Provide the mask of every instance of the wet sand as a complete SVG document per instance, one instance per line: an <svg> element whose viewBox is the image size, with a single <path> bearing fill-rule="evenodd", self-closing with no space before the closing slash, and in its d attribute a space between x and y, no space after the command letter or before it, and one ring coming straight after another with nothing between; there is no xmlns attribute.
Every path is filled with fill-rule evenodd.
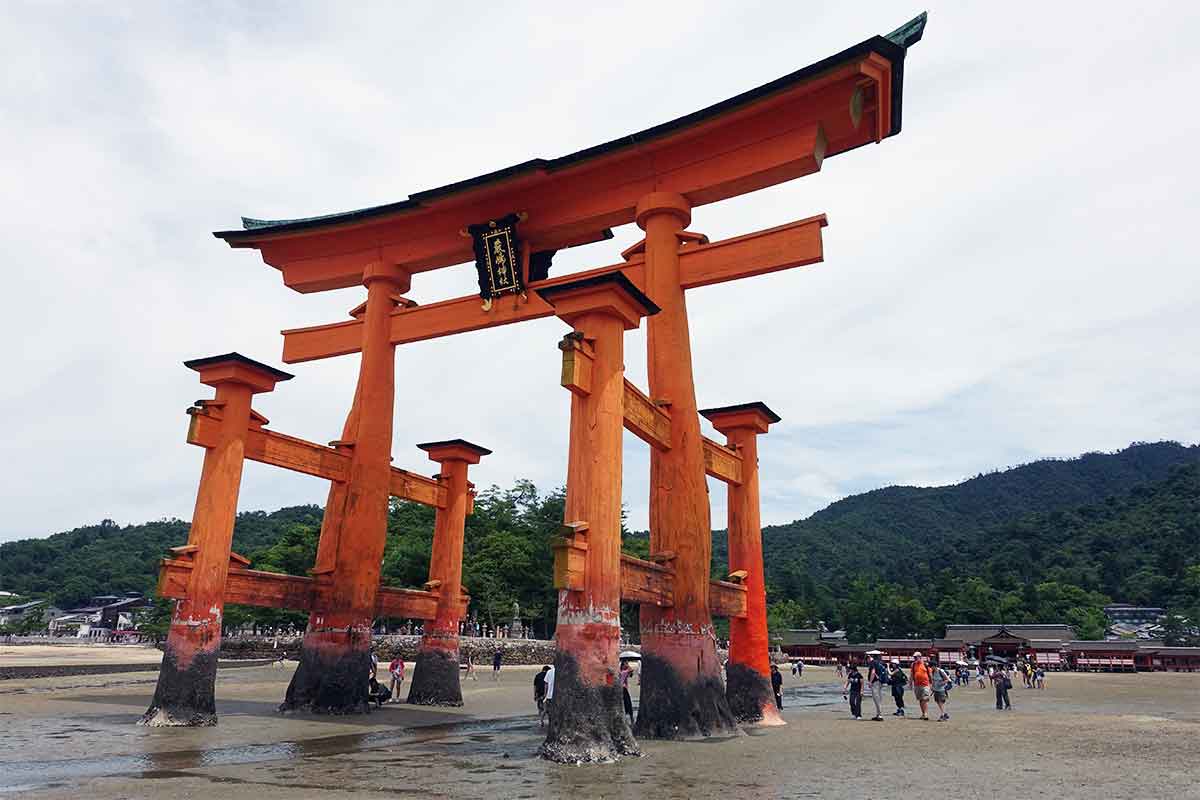
<svg viewBox="0 0 1200 800"><path fill-rule="evenodd" d="M850 721L832 670L809 667L802 682L785 676L787 727L751 731L733 739L686 742L642 742L645 757L609 765L569 767L544 762L534 755L541 740L531 702L533 667L506 667L495 684L488 669L464 685L464 709L429 709L396 704L362 717L283 717L274 711L292 671L290 665L247 668L220 673L218 687L219 727L206 729L145 729L133 725L153 693L155 672L3 681L0 685L0 797L45 798L213 797L260 800L324 796L496 798L759 798L895 796L917 793L956 798L1141 796L1148 791L1172 797L1200 798L1200 674L1051 674L1046 692L1014 688L1012 712L995 712L992 691L960 687L951 694L949 723L887 717L884 722Z"/></svg>

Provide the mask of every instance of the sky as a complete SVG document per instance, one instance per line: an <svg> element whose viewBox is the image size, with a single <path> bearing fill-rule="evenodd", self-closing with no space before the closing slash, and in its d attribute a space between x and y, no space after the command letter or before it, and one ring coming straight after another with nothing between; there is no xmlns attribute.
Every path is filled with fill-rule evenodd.
<svg viewBox="0 0 1200 800"><path fill-rule="evenodd" d="M361 288L301 296L253 251L229 249L210 232L239 226L239 216L289 218L370 206L537 157L562 155L669 120L759 85L905 23L924 7L899 3L527 3L495 4L283 3L7 3L0 19L0 330L4 359L0 390L0 541L43 536L109 518L124 524L191 515L203 453L185 443L187 406L212 394L181 361L233 350L281 367L282 329L339 321L365 297ZM931 7L925 36L905 62L904 130L896 137L827 160L819 174L695 210L690 228L720 240L825 212L824 263L688 292L698 401L704 407L763 400L784 418L759 442L764 523L800 519L847 495L891 484L938 485L1017 463L1164 439L1200 441L1200 273L1196 251L1200 57L1200 17L1192 4L1015 3L954 3ZM558 384L560 322L554 318L397 348L395 466L431 474L436 468L414 444L461 436L495 451L470 472L479 487L528 478L547 491L565 481L568 395ZM322 443L338 437L352 397L358 357L347 356L288 367L297 377L255 400L275 430ZM248 462L239 499L242 511L324 502L326 482ZM646 526L648 459L645 445L627 433L623 493L633 528ZM630 224L609 241L559 254L552 275L612 264L641 233ZM423 303L474 292L474 267L466 264L416 276L409 296ZM645 387L645 328L626 336L627 377ZM725 489L710 483L714 528L725 526ZM480 97L508 97L481 112Z"/></svg>

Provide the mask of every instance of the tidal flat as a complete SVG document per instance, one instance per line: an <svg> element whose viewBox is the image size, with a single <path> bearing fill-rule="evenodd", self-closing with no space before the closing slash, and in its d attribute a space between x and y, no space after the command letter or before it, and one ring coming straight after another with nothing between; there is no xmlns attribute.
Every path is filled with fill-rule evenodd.
<svg viewBox="0 0 1200 800"><path fill-rule="evenodd" d="M1045 691L1014 688L1012 712L995 712L992 690L962 687L951 692L949 722L894 718L889 696L883 722L851 721L832 669L809 667L801 680L785 676L785 728L751 729L739 737L682 742L641 742L644 756L604 765L561 766L536 757L541 738L532 700L533 667L505 667L497 683L486 668L464 686L464 708L444 710L390 704L370 715L350 717L284 716L275 711L295 664L221 670L217 682L219 726L199 729L145 729L134 724L154 693L154 671L0 681L0 798L220 798L264 800L316 797L527 798L841 798L918 793L957 798L1138 796L1150 787L1164 796L1200 798L1200 673L1050 674ZM0 661L13 656L14 648L0 648Z"/></svg>

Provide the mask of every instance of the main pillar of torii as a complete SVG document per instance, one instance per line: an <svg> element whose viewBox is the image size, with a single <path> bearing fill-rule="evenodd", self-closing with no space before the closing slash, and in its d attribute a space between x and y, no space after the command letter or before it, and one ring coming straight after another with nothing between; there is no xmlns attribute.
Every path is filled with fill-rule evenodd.
<svg viewBox="0 0 1200 800"><path fill-rule="evenodd" d="M320 586L318 606L310 618L300 651L300 661L289 685L281 710L305 709L317 712L354 712L367 710L371 635L387 529L394 402L395 345L390 341L390 316L396 294L408 290L411 276L397 265L377 261L364 267L362 282L367 288L360 368L354 401L339 446L350 451L349 480L331 486L314 575Z"/></svg>
<svg viewBox="0 0 1200 800"><path fill-rule="evenodd" d="M650 451L650 557L670 561L675 568L673 606L664 608L644 604L640 606L640 630L643 649L640 704L635 730L638 737L669 739L738 732L737 724L726 699L709 604L711 521L703 449L693 376L690 339L685 294L680 277L680 250L684 229L691 219L691 204L680 193L656 192L644 196L636 206L636 222L645 232L645 291L660 306L661 312L647 320L649 394L655 402L670 409L670 448Z"/></svg>
<svg viewBox="0 0 1200 800"><path fill-rule="evenodd" d="M757 435L767 432L769 425L780 421L780 417L761 402L700 410L718 431L726 435L728 446L737 450L742 457L742 482L728 484L728 566L730 573L741 573L742 583L747 587L746 618L730 618L730 647L726 673L726 695L732 712L739 722L772 725L785 724L774 702L770 678L770 665L761 528L757 446Z"/></svg>
<svg viewBox="0 0 1200 800"><path fill-rule="evenodd" d="M537 290L540 297L553 306L556 315L575 329L559 346L564 350L563 385L572 392L564 522L572 534L570 546L582 552L583 580L581 589L560 588L557 613L554 692L548 733L540 751L546 758L564 763L595 762L640 752L623 709L622 688L618 679L620 634L622 437L624 426L624 380L623 341L625 331L638 328L642 316L656 314L658 307L623 275L617 272Z"/></svg>

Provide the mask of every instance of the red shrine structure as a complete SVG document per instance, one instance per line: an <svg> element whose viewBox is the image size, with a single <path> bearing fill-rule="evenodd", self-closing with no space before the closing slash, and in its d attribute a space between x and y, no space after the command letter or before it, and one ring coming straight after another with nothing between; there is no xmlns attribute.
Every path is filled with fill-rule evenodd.
<svg viewBox="0 0 1200 800"><path fill-rule="evenodd" d="M416 194L396 203L308 219L243 221L244 229L215 233L232 247L254 249L298 293L365 285L366 299L344 322L284 331L283 360L290 364L360 352L358 383L340 438L324 446L270 430L250 401L293 376L234 353L185 362L216 395L191 407L188 441L206 449L189 541L163 561L158 592L177 600L155 696L142 721L154 725L214 724L214 678L225 602L305 610L310 614L300 659L282 708L344 713L366 711L372 620L381 615L427 620L408 699L412 703L460 705L458 624L469 601L461 581L464 522L473 505L468 470L490 451L460 438L418 445L440 468L433 480L391 466L392 422L396 407L394 349L408 343L552 316L564 321L561 382L571 403L566 504L562 536L555 546L555 585L559 591L555 696L543 756L565 762L606 760L639 750L634 737L679 738L734 732L739 723L781 724L770 687L758 489L757 439L781 419L761 401L699 411L694 384L686 290L821 262L823 215L716 242L688 229L693 208L812 174L829 158L900 133L905 53L924 34L924 13L887 36L876 36L789 75L673 121L560 158L535 160ZM257 571L230 549L242 468L246 458L327 479L330 485L315 566L308 578ZM389 498L395 496L437 508L429 581L419 590L379 586ZM621 444L626 429L650 446L650 559L620 553ZM641 704L633 727L624 716L617 672L620 602L639 603L643 660ZM548 276L556 250L610 239L612 226L637 223L645 236L610 265L562 277ZM424 305L403 297L419 274L475 261L481 293ZM710 581L711 520L706 475L728 484L729 579ZM648 331L648 386L643 390L624 378L623 334L644 324ZM731 618L730 658L723 682L712 617ZM701 413L727 438L722 444L701 435Z"/></svg>

